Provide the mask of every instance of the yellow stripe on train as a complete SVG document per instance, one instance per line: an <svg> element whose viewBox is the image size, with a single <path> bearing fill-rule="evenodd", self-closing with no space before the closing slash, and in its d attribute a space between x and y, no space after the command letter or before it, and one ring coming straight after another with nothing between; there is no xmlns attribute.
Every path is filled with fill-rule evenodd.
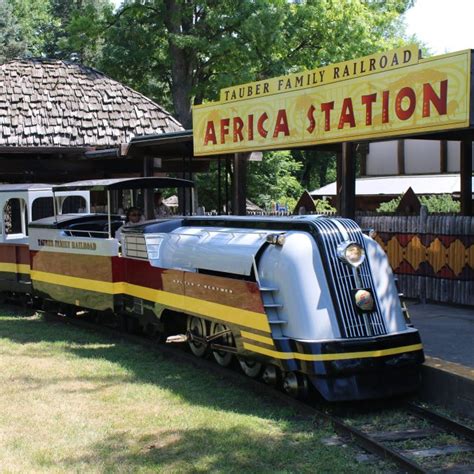
<svg viewBox="0 0 474 474"><path fill-rule="evenodd" d="M387 349L383 349L371 351L367 351L346 353L316 354L309 354L289 352L284 352L263 348L250 343L243 342L244 349L269 356L278 359L286 359L284 360L294 359L306 361L322 361L345 360L364 358L374 358L422 350L422 343Z"/></svg>
<svg viewBox="0 0 474 474"><path fill-rule="evenodd" d="M17 273L26 274L30 274L30 266L29 264L9 263L0 263L0 272Z"/></svg>
<svg viewBox="0 0 474 474"><path fill-rule="evenodd" d="M74 288L82 290L99 292L112 295L125 294L164 305L177 310L188 312L221 320L229 323L247 327L270 333L270 329L266 314L241 309L191 297L131 284L126 282L107 282L32 270L31 279L35 281Z"/></svg>
<svg viewBox="0 0 474 474"><path fill-rule="evenodd" d="M263 336L245 331L241 331L241 336L244 338L249 339L263 343L273 346L274 346L274 344L273 339Z"/></svg>

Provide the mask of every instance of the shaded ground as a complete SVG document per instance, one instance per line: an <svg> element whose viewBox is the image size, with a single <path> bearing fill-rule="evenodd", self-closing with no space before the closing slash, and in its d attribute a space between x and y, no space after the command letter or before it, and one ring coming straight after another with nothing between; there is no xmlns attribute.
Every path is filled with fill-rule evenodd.
<svg viewBox="0 0 474 474"><path fill-rule="evenodd" d="M330 428L313 420L299 418L288 408L247 392L208 373L184 366L147 351L142 347L84 331L63 324L46 322L36 315L22 317L9 310L0 310L0 466L2 472L62 471L111 472L373 472L373 468L354 464L352 449L335 446L324 446L320 440L333 434Z"/></svg>

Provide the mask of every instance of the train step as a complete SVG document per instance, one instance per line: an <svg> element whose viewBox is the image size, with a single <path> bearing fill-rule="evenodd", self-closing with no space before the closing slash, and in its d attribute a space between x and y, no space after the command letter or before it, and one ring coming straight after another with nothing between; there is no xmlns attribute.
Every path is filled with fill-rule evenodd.
<svg viewBox="0 0 474 474"><path fill-rule="evenodd" d="M268 320L269 324L276 324L274 325L283 324L287 324L287 321L281 320Z"/></svg>
<svg viewBox="0 0 474 474"><path fill-rule="evenodd" d="M272 308L276 309L284 307L282 306L284 305L277 303L264 303L264 308Z"/></svg>
<svg viewBox="0 0 474 474"><path fill-rule="evenodd" d="M272 292L279 291L279 289L275 287L259 287L260 291L265 292Z"/></svg>

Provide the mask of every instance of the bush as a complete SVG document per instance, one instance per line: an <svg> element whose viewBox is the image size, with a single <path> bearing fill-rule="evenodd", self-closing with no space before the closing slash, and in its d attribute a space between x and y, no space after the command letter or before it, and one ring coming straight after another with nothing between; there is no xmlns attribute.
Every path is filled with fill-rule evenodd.
<svg viewBox="0 0 474 474"><path fill-rule="evenodd" d="M329 201L322 199L315 199L314 202L316 208L316 212L318 213L333 212L337 212L336 208L331 205Z"/></svg>
<svg viewBox="0 0 474 474"><path fill-rule="evenodd" d="M381 203L377 209L376 208L376 212L383 213L392 213L396 212L401 200L401 196L398 197L393 199L387 202Z"/></svg>
<svg viewBox="0 0 474 474"><path fill-rule="evenodd" d="M423 205L427 206L429 213L443 213L460 212L460 202L453 199L451 195L447 194L442 195L421 196L420 200Z"/></svg>
<svg viewBox="0 0 474 474"><path fill-rule="evenodd" d="M441 195L432 195L419 197L421 204L426 206L429 213L445 213L460 212L460 203L454 200L450 194L443 194ZM392 200L381 204L380 204L376 211L380 213L395 213L402 198L402 195Z"/></svg>

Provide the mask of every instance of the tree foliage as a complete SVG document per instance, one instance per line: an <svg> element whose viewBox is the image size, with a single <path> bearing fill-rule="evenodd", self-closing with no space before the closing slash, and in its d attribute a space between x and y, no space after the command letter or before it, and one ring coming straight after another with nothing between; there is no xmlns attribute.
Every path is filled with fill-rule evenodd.
<svg viewBox="0 0 474 474"><path fill-rule="evenodd" d="M2 63L16 57L24 55L27 51L27 47L21 33L21 27L17 18L13 15L12 6L5 0L0 0L0 60Z"/></svg>
<svg viewBox="0 0 474 474"><path fill-rule="evenodd" d="M191 127L191 105L217 99L221 88L350 59L401 45L404 41L401 17L414 0L309 0L297 2L284 0L125 0L115 12L111 0L0 0L0 8L3 13L0 25L0 52L4 59L24 55L78 60L99 70L141 92L170 110L185 127ZM293 151L291 156L282 153L266 154L264 162L250 165L249 176L255 176L255 183L266 183L261 187L249 180L249 194L256 202L263 204L283 197L285 191L293 199L297 189L313 189L323 185L336 176L334 154L311 151ZM281 177L283 172L288 173L288 183ZM283 190L278 196L277 187Z"/></svg>
<svg viewBox="0 0 474 474"><path fill-rule="evenodd" d="M295 160L290 152L286 151L266 152L261 162L250 162L248 169L247 190L249 199L256 204L264 209L271 210L273 204L278 203L287 206L290 210L295 206L296 202L304 190L298 181L296 176L301 167L301 163Z"/></svg>
<svg viewBox="0 0 474 474"><path fill-rule="evenodd" d="M21 44L20 48L16 47L14 53L5 55L8 59L25 56L65 59L77 59L89 65L100 60L103 37L103 28L106 21L110 21L113 13L113 4L108 0L0 0L3 24L0 19L0 35L7 36L9 40L7 44L14 46L16 37ZM12 28L12 24L16 33L11 34Z"/></svg>
<svg viewBox="0 0 474 474"><path fill-rule="evenodd" d="M102 58L96 65L114 77L126 78L129 85L145 92L161 93L161 97L152 97L161 102L163 96L171 96L174 113L186 127L191 125L191 104L216 99L221 88L307 68L312 68L398 46L403 40L400 16L411 4L411 0L309 0L299 5L285 0L134 0L125 0L109 25L102 30L102 38L105 44Z"/></svg>
<svg viewBox="0 0 474 474"><path fill-rule="evenodd" d="M263 209L270 210L277 203L285 205L292 210L303 190L297 178L297 173L301 166L299 162L295 160L290 152L285 151L263 153L262 162L249 162L247 178L247 196L249 200ZM218 181L217 163L213 163L208 173L199 174L195 175L196 184L199 191L199 202L209 211L218 209L217 195ZM223 162L221 168L222 180L221 184L222 194L222 204L225 205L224 181L225 177L225 166ZM230 174L227 181L231 181Z"/></svg>

